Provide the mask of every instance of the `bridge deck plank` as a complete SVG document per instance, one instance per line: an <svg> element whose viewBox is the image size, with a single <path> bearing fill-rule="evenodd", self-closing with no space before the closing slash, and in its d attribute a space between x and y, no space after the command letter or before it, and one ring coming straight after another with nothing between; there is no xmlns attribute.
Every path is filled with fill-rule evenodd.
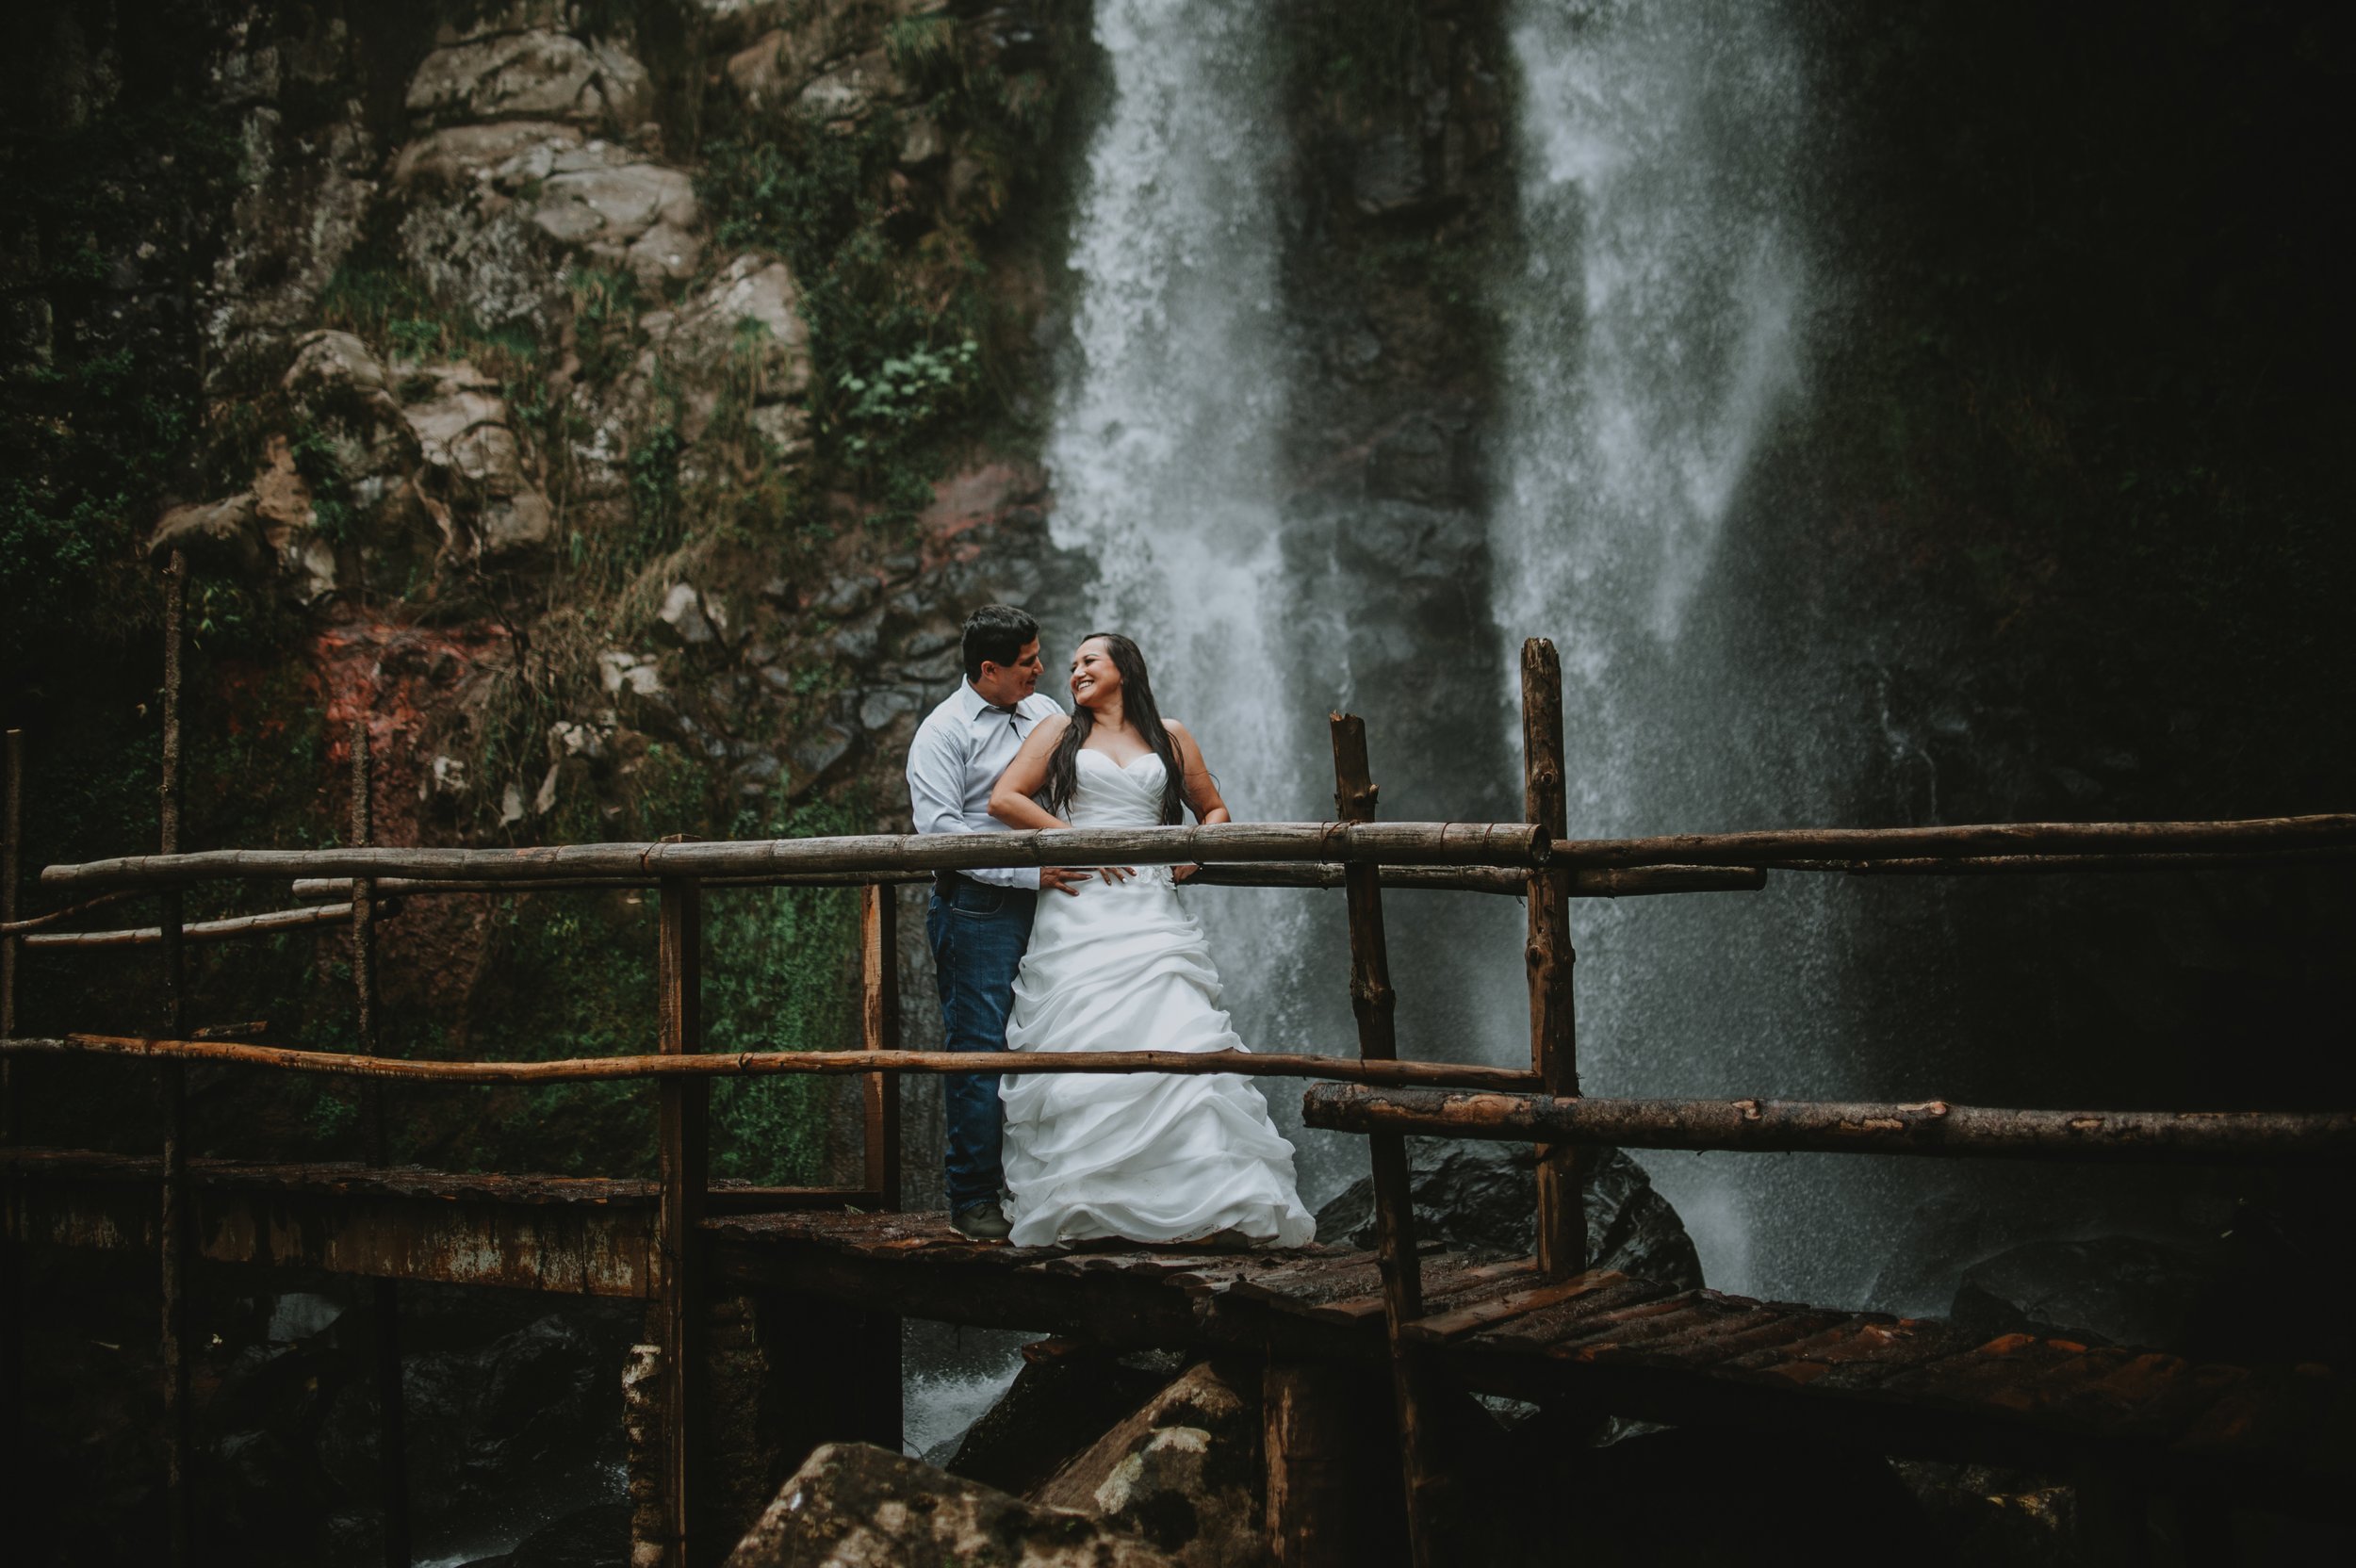
<svg viewBox="0 0 2356 1568"><path fill-rule="evenodd" d="M1408 1330L1470 1384L1495 1393L1576 1394L1629 1413L1860 1433L1895 1450L2054 1459L2094 1453L2307 1488L2356 1479L2356 1413L2340 1383L2323 1367L2241 1367L2024 1332L1983 1341L1948 1324L1688 1290L1604 1271L1541 1284L1531 1260L1436 1253L1425 1260L1427 1314ZM1372 1253L1344 1248L1241 1252L1107 1244L1028 1250L963 1239L938 1215L843 1212L846 1193L736 1189L742 1202L835 1203L838 1208L716 1214L702 1223L723 1274L902 1315L1079 1334L1123 1345L1246 1348L1371 1361L1381 1356L1379 1281ZM477 1241L496 1244L483 1282L572 1292L636 1294L652 1183L200 1161L190 1169L201 1205L216 1203L208 1257L431 1279ZM38 1245L152 1248L153 1158L15 1148L0 1152L8 1234Z"/></svg>

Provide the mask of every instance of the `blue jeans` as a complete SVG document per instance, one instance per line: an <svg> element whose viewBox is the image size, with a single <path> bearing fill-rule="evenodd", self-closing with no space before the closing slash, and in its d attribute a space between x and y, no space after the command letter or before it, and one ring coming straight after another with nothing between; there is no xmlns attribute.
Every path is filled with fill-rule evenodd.
<svg viewBox="0 0 2356 1568"><path fill-rule="evenodd" d="M1008 889L958 877L930 900L926 922L942 1013L947 1050L1004 1052L1015 975L1030 937L1038 894L1027 889ZM944 1077L945 1183L951 1213L998 1199L1002 1185L1003 1115L997 1073L951 1073Z"/></svg>

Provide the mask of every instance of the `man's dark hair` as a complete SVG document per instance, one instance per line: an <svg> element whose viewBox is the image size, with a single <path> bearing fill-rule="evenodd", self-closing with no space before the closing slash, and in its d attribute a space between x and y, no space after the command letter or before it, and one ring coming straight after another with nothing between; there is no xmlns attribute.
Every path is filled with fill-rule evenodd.
<svg viewBox="0 0 2356 1568"><path fill-rule="evenodd" d="M1011 667L1023 647L1039 637L1037 622L1021 609L993 603L974 610L965 622L962 633L962 660L966 678L978 680L984 661Z"/></svg>

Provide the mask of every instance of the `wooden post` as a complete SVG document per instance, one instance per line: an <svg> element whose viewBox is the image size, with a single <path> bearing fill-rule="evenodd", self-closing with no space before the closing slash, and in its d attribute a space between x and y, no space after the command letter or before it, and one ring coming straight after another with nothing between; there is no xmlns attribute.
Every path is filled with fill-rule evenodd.
<svg viewBox="0 0 2356 1568"><path fill-rule="evenodd" d="M709 1080L663 1079L659 1090L659 1211L656 1284L663 1375L663 1481L668 1539L664 1561L672 1568L689 1568L697 1561L691 1544L697 1461L696 1427L700 1345L705 1305L697 1226L702 1218L707 1181ZM696 1054L702 1045L700 887L691 878L665 878L661 887L658 975L660 1052L666 1055Z"/></svg>
<svg viewBox="0 0 2356 1568"><path fill-rule="evenodd" d="M1266 1459L1265 1544L1274 1568L1352 1568L1394 1556L1397 1537L1382 1533L1394 1528L1399 1502L1368 1470L1379 1455L1383 1408L1387 1396L1359 1364L1343 1362L1293 1362L1277 1359L1268 1361L1263 1374L1264 1452Z"/></svg>
<svg viewBox="0 0 2356 1568"><path fill-rule="evenodd" d="M371 1320L374 1335L376 1390L380 1411L379 1455L382 1560L388 1568L410 1568L412 1550L407 1509L405 1418L398 1281L381 1278L371 1282ZM356 1049L364 1057L381 1055L377 1013L376 900L373 881L356 877L352 884L352 960L354 988ZM366 710L354 716L351 735L351 841L355 848L372 844L372 749ZM364 1079L361 1107L367 1163L379 1168L390 1164L384 1083Z"/></svg>
<svg viewBox="0 0 2356 1568"><path fill-rule="evenodd" d="M12 924L18 917L21 861L23 776L23 731L11 728L5 733L5 757L0 762L5 771L5 803L0 805L0 925ZM0 1038L13 1037L16 1032L16 992L19 937L11 935L0 939ZM11 1064L0 1063L0 1144L15 1142L17 1115Z"/></svg>
<svg viewBox="0 0 2356 1568"><path fill-rule="evenodd" d="M19 1244L0 1233L0 1465L8 1476L25 1476L23 1331L24 1253ZM23 776L23 731L7 729L4 749L5 801L0 803L0 925L17 918L21 858ZM16 1030L16 972L18 938L0 939L0 1040L14 1037ZM0 1145L16 1143L18 1135L18 1087L11 1060L0 1060ZM0 1183L0 1202L13 1200L5 1183Z"/></svg>
<svg viewBox="0 0 2356 1568"><path fill-rule="evenodd" d="M187 1298L190 1231L187 1178L187 1094L184 1064L169 1061L158 1069L157 1097L161 1135L159 1239L160 1339L169 1551L173 1565L193 1561L192 1442ZM181 671L187 564L184 554L173 551L164 576L164 655L159 813L161 854L176 854L180 848ZM182 891L176 885L161 893L160 939L167 1037L187 1038Z"/></svg>
<svg viewBox="0 0 2356 1568"><path fill-rule="evenodd" d="M897 1051L901 1045L899 997L896 888L890 884L866 884L862 889L862 1045L868 1051ZM901 1208L901 1086L896 1071L867 1074L863 1082L865 1188L878 1194L882 1209L894 1212Z"/></svg>
<svg viewBox="0 0 2356 1568"><path fill-rule="evenodd" d="M1527 960L1530 990L1531 1062L1548 1095L1568 1098L1579 1094L1575 1045L1574 952L1569 923L1570 873L1540 866L1529 875ZM1567 792L1559 657L1551 640L1534 637L1524 642L1521 665L1526 820L1555 841L1567 837ZM1592 1162L1576 1145L1546 1145L1537 1149L1536 1260L1545 1278L1559 1281L1582 1271L1587 1266L1582 1171Z"/></svg>
<svg viewBox="0 0 2356 1568"><path fill-rule="evenodd" d="M1423 1315L1408 1161L1402 1136L1376 1135L1369 1138L1378 1233L1377 1255L1399 1432L1411 1550L1415 1568L1433 1568L1448 1558L1440 1534L1444 1481L1425 1393L1429 1378L1423 1360L1401 1337L1402 1326ZM1378 865L1351 863L1345 874L1351 954L1351 993L1362 1057L1396 1060L1395 997L1389 977ZM1371 779L1364 725L1357 716L1335 713L1330 717L1335 771L1337 821L1371 822L1379 792Z"/></svg>

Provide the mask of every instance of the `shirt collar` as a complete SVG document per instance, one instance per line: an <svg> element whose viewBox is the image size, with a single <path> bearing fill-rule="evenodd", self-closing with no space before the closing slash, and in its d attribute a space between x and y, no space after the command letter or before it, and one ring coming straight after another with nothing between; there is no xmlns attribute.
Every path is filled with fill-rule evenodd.
<svg viewBox="0 0 2356 1568"><path fill-rule="evenodd" d="M996 707L985 699L968 679L961 678L956 695L963 720L970 723L983 712ZM1013 705L1017 712L1021 711L1022 702Z"/></svg>

